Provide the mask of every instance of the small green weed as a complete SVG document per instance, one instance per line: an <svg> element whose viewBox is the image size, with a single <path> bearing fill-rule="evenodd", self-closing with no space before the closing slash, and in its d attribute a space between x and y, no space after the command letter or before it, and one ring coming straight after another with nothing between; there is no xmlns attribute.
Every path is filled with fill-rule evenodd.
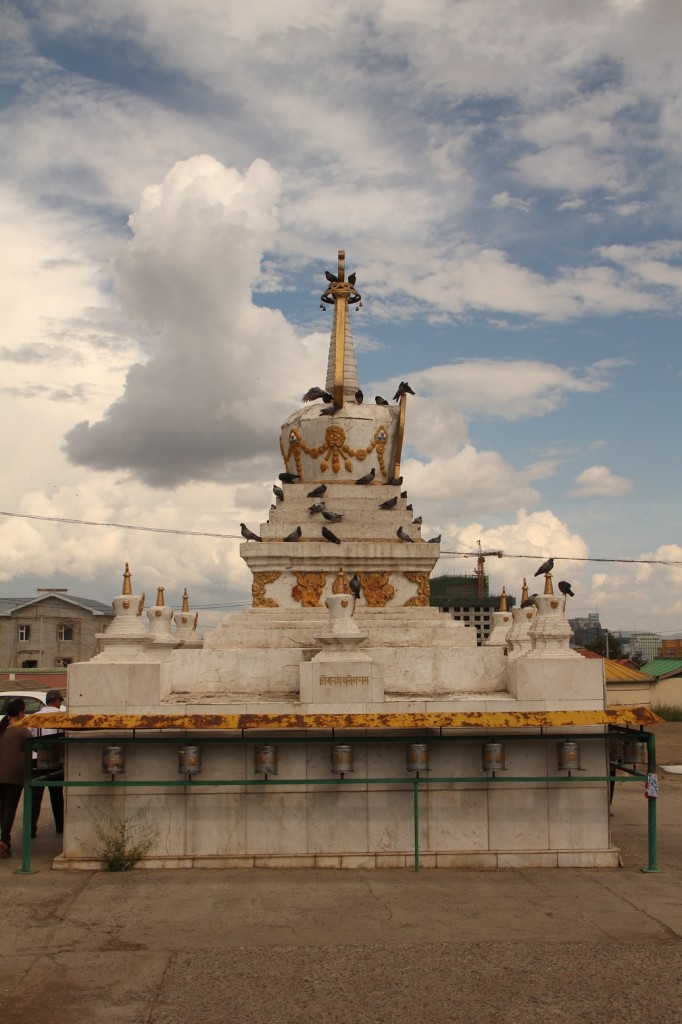
<svg viewBox="0 0 682 1024"><path fill-rule="evenodd" d="M113 814L103 814L99 816L95 826L97 841L89 845L90 851L107 865L108 871L117 872L131 870L153 846L157 837L157 830L147 822L143 810L130 817L124 817Z"/></svg>

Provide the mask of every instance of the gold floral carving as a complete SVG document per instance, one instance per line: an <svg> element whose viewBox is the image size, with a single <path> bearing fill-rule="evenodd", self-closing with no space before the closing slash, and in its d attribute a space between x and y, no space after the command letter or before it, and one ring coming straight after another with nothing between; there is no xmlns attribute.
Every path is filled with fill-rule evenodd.
<svg viewBox="0 0 682 1024"><path fill-rule="evenodd" d="M425 573L405 571L404 575L409 582L417 584L417 595L404 602L405 606L428 606L430 602L430 591L429 574Z"/></svg>
<svg viewBox="0 0 682 1024"><path fill-rule="evenodd" d="M319 607L319 601L325 587L326 583L327 574L323 572L317 573L312 572L306 573L294 572L298 583L292 589L292 597L304 607Z"/></svg>
<svg viewBox="0 0 682 1024"><path fill-rule="evenodd" d="M358 573L362 589L369 607L383 607L393 598L395 591L394 587L389 583L390 573Z"/></svg>
<svg viewBox="0 0 682 1024"><path fill-rule="evenodd" d="M264 571L254 573L252 587L253 607L266 607L273 608L279 606L277 601L266 596L266 586L279 578L281 574L275 571Z"/></svg>
<svg viewBox="0 0 682 1024"><path fill-rule="evenodd" d="M376 427L371 444L365 448L352 449L346 442L347 435L344 429L337 425L330 425L325 432L325 440L320 446L311 448L303 440L297 427L291 427L288 440L288 448L286 452L280 438L280 445L285 465L288 469L290 457L294 459L298 475L302 477L302 468L301 451L316 461L321 456L320 468L322 472L326 472L330 465L335 474L339 473L342 463L347 472L352 472L353 466L352 459L363 462L375 449L381 472L385 477L385 451L388 438L386 428L382 426Z"/></svg>

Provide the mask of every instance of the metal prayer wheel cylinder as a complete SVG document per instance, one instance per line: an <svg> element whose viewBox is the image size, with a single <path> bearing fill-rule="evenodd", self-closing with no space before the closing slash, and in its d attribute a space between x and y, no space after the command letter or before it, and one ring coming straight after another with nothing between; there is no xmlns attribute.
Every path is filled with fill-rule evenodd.
<svg viewBox="0 0 682 1024"><path fill-rule="evenodd" d="M353 749L351 745L347 744L334 744L331 749L331 772L342 775L353 770Z"/></svg>
<svg viewBox="0 0 682 1024"><path fill-rule="evenodd" d="M610 736L608 740L608 746L609 760L613 762L619 763L624 760L624 750L623 752L624 742L621 736Z"/></svg>
<svg viewBox="0 0 682 1024"><path fill-rule="evenodd" d="M406 755L406 770L412 772L429 771L429 756L428 745L423 743L414 743L407 746Z"/></svg>
<svg viewBox="0 0 682 1024"><path fill-rule="evenodd" d="M37 755L36 764L37 769L41 771L55 771L61 767L61 762L59 749L55 747L49 747L51 748L39 749L36 752Z"/></svg>
<svg viewBox="0 0 682 1024"><path fill-rule="evenodd" d="M483 743L482 750L482 771L488 771L505 770L505 751L504 744L495 742Z"/></svg>
<svg viewBox="0 0 682 1024"><path fill-rule="evenodd" d="M557 766L558 770L580 770L580 746L578 742L572 741L563 741L557 743Z"/></svg>
<svg viewBox="0 0 682 1024"><path fill-rule="evenodd" d="M255 760L254 771L258 774L278 774L278 751L276 745L263 744L255 747Z"/></svg>
<svg viewBox="0 0 682 1024"><path fill-rule="evenodd" d="M112 745L103 748L102 753L101 769L102 773L112 775L124 774L125 770L125 752L123 747Z"/></svg>
<svg viewBox="0 0 682 1024"><path fill-rule="evenodd" d="M647 744L644 742L626 739L623 743L623 762L631 764L640 764L648 762Z"/></svg>
<svg viewBox="0 0 682 1024"><path fill-rule="evenodd" d="M178 753L178 772L189 775L196 775L201 773L201 749L197 746L190 745L179 748Z"/></svg>

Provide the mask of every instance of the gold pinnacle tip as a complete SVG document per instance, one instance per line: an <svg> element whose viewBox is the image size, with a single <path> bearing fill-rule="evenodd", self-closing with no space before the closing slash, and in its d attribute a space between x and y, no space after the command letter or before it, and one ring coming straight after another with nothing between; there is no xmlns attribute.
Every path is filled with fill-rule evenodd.
<svg viewBox="0 0 682 1024"><path fill-rule="evenodd" d="M156 607L165 607L164 594L164 587L158 587L157 594Z"/></svg>
<svg viewBox="0 0 682 1024"><path fill-rule="evenodd" d="M131 574L129 568L129 564L130 563L126 562L123 577L123 584L122 595L132 595L132 583Z"/></svg>

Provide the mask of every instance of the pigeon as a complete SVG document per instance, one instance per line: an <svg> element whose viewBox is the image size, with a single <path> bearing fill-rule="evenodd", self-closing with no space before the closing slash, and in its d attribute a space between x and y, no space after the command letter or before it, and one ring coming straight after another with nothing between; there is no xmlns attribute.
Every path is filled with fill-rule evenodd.
<svg viewBox="0 0 682 1024"><path fill-rule="evenodd" d="M280 501L284 501L284 493L282 488L274 484L272 489L274 494Z"/></svg>
<svg viewBox="0 0 682 1024"><path fill-rule="evenodd" d="M361 595L361 586L359 578L355 573L349 582L349 587L352 594L357 600Z"/></svg>
<svg viewBox="0 0 682 1024"><path fill-rule="evenodd" d="M336 523L342 521L344 517L343 514L324 509L322 511L322 515L324 519L330 522Z"/></svg>
<svg viewBox="0 0 682 1024"><path fill-rule="evenodd" d="M358 389L355 393L355 400L357 404L362 404L364 400L364 395L362 391L363 390Z"/></svg>
<svg viewBox="0 0 682 1024"><path fill-rule="evenodd" d="M333 396L324 390L318 387L311 387L302 397L301 401L305 403L314 401L321 398L325 403L329 403L333 401Z"/></svg>
<svg viewBox="0 0 682 1024"><path fill-rule="evenodd" d="M404 499L408 498L407 497L407 490L404 490L400 492L400 497Z"/></svg>
<svg viewBox="0 0 682 1024"><path fill-rule="evenodd" d="M403 395L408 394L416 395L407 382L401 381L396 392L394 396L394 401L399 401Z"/></svg>
<svg viewBox="0 0 682 1024"><path fill-rule="evenodd" d="M320 411L319 416L332 416L336 414L341 408L341 406L334 402L331 406L324 408Z"/></svg>
<svg viewBox="0 0 682 1024"><path fill-rule="evenodd" d="M409 534L400 526L397 531L397 536L401 541L408 542L413 542L413 540Z"/></svg>
<svg viewBox="0 0 682 1024"><path fill-rule="evenodd" d="M315 498L320 497L325 494L327 488L327 484L321 484L310 492L308 492L307 497L311 498Z"/></svg>
<svg viewBox="0 0 682 1024"><path fill-rule="evenodd" d="M386 399L381 396L375 396L375 404L378 405L383 406L387 406L390 404Z"/></svg>
<svg viewBox="0 0 682 1024"><path fill-rule="evenodd" d="M284 542L297 542L300 538L302 534L302 530L299 525L297 528L285 537L283 539Z"/></svg>
<svg viewBox="0 0 682 1024"><path fill-rule="evenodd" d="M298 474L288 473L290 472L285 472L278 475L279 480L283 483L293 483L299 479Z"/></svg>
<svg viewBox="0 0 682 1024"><path fill-rule="evenodd" d="M403 476L393 477L387 481L387 485L394 486L401 486L403 482Z"/></svg>
<svg viewBox="0 0 682 1024"><path fill-rule="evenodd" d="M240 529L242 537L247 540L262 542L262 538L248 529L244 523L240 523Z"/></svg>
<svg viewBox="0 0 682 1024"><path fill-rule="evenodd" d="M531 594L526 600L521 603L520 608L526 608L535 607L535 598L539 595L535 594Z"/></svg>
<svg viewBox="0 0 682 1024"><path fill-rule="evenodd" d="M384 510L390 510L395 508L397 503L397 496L387 500L378 505L378 508Z"/></svg>
<svg viewBox="0 0 682 1024"><path fill-rule="evenodd" d="M309 514L322 513L326 507L326 505L324 501L311 505L308 509Z"/></svg>
<svg viewBox="0 0 682 1024"><path fill-rule="evenodd" d="M376 469L373 467L370 472L365 475L357 480L355 484L362 485L368 485L372 483L375 477L376 473Z"/></svg>
<svg viewBox="0 0 682 1024"><path fill-rule="evenodd" d="M428 543L434 544L436 543L440 543L441 539L441 534L438 535L430 539L429 538Z"/></svg>
<svg viewBox="0 0 682 1024"><path fill-rule="evenodd" d="M348 283L353 287L355 286L357 277L356 276L356 272L354 272L349 275L348 279Z"/></svg>
<svg viewBox="0 0 682 1024"><path fill-rule="evenodd" d="M413 510L413 506L411 503L406 505L406 510L412 512Z"/></svg>
<svg viewBox="0 0 682 1024"><path fill-rule="evenodd" d="M569 596L574 597L575 595L571 588L572 586L569 582L563 581L559 581L558 586L559 591L565 596Z"/></svg>
<svg viewBox="0 0 682 1024"><path fill-rule="evenodd" d="M413 525L419 525L419 527L422 523L422 516L420 516L413 519Z"/></svg>
<svg viewBox="0 0 682 1024"><path fill-rule="evenodd" d="M331 283L339 282L339 277L335 275L328 271L325 271L325 276L328 282Z"/></svg>
<svg viewBox="0 0 682 1024"><path fill-rule="evenodd" d="M324 539L330 542L337 544L341 543L340 539L330 530L326 527L322 527L322 535Z"/></svg>
<svg viewBox="0 0 682 1024"><path fill-rule="evenodd" d="M543 574L549 573L552 571L554 564L553 558L550 558L542 564L534 574L536 577Z"/></svg>

